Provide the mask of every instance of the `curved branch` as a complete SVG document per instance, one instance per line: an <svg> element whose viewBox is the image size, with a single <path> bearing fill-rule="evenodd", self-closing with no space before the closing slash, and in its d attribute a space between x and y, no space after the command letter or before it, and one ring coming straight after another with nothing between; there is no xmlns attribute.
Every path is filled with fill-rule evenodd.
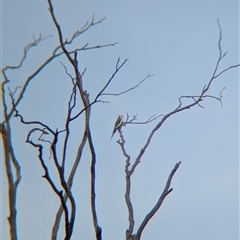
<svg viewBox="0 0 240 240"><path fill-rule="evenodd" d="M119 93L102 93L101 95L116 96L118 96L126 93L130 91L135 89L136 88L141 84L147 79L150 77L154 76L154 74L150 74L148 73L146 77L139 82L139 83L132 87Z"/></svg>
<svg viewBox="0 0 240 240"><path fill-rule="evenodd" d="M34 125L34 124L42 126L43 128L48 130L52 135L55 135L54 131L48 126L45 124L39 121L25 121L22 116L17 109L14 108L16 112L15 116L13 117L19 117L21 122L24 124L29 125Z"/></svg>
<svg viewBox="0 0 240 240"><path fill-rule="evenodd" d="M53 190L58 196L59 197L64 210L65 216L65 222L66 222L65 226L66 236L69 231L69 227L68 229L69 223L69 212L66 204L63 197L62 193L63 192L58 190L51 177L50 177L48 169L44 161L43 156L43 146L40 144L36 144L29 139L31 134L31 132L27 135L27 139L26 142L30 144L36 148L38 148L39 153L38 157L40 161L41 165L43 168L45 172L45 173L43 176L48 182ZM66 238L65 238L66 240L68 239Z"/></svg>
<svg viewBox="0 0 240 240"><path fill-rule="evenodd" d="M199 96L190 96L192 95L187 96L183 96L178 99L180 99L184 97L191 98L193 99L193 103L183 106L181 100L179 100L179 104L174 110L163 116L163 118L159 122L153 129L149 135L145 144L141 150L140 151L130 171L132 173L133 173L136 167L140 162L140 160L149 145L154 134L162 125L169 117L179 112L187 110L197 105L201 107L200 103L204 98L209 97L215 98L221 102L221 96L222 91L221 90L220 97L220 98L219 98L209 95L206 94L209 90L214 80L221 74L232 68L234 68L240 66L240 64L234 65L223 70L218 74L217 73L219 66L220 61L223 59L226 54L222 54L221 43L222 38L221 29L218 21L219 31L219 40L218 42L219 56L214 70L212 76L208 82L203 88Z"/></svg>
<svg viewBox="0 0 240 240"><path fill-rule="evenodd" d="M34 38L33 42L30 43L25 46L23 52L23 56L20 61L18 65L14 66L5 66L7 67L3 68L3 71L6 71L8 69L17 69L21 67L22 67L23 64L25 60L30 49L34 47L38 46L38 44L44 40L48 39L49 37L53 37L53 35L49 35L45 37L42 38L41 33L40 35L36 40L33 34L33 40Z"/></svg>
<svg viewBox="0 0 240 240"><path fill-rule="evenodd" d="M135 237L136 239L140 239L142 233L144 229L149 221L154 215L158 210L162 204L167 195L173 190L172 188L170 189L172 179L175 173L179 167L181 163L181 161L177 163L176 164L173 169L170 173L166 184L164 189L157 202L150 212L148 213L140 225L137 232Z"/></svg>

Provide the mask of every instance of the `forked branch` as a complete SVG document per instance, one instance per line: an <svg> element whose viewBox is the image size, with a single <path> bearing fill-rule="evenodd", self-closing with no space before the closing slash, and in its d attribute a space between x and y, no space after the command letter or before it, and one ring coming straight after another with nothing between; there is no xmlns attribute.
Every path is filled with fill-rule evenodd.
<svg viewBox="0 0 240 240"><path fill-rule="evenodd" d="M222 74L230 69L235 68L240 66L240 64L237 64L224 69L224 70L220 71L220 73L217 73L218 71L220 61L226 56L226 53L222 54L221 42L222 38L221 29L218 20L219 34L218 48L219 50L219 56L214 70L212 76L208 82L203 88L199 95L195 96L196 95L182 96L179 99L179 105L172 111L164 115L162 118L153 129L149 135L146 142L143 147L140 151L130 171L133 172L138 164L140 163L140 160L150 143L152 138L156 132L168 118L180 112L190 109L195 106L201 106L200 103L201 102L206 98L213 98L217 100L222 104L222 93L223 89L221 90L220 95L219 97L207 94L215 79L217 78ZM193 102L189 104L183 106L182 99L189 98L193 100Z"/></svg>
<svg viewBox="0 0 240 240"><path fill-rule="evenodd" d="M180 166L181 162L176 163L176 164L172 171L171 171L164 189L157 202L150 212L146 215L139 227L136 233L137 234L133 234L134 222L134 213L130 196L131 188L131 176L134 172L137 166L140 162L152 139L154 135L160 128L167 119L177 113L190 109L195 106L203 107L200 103L206 98L212 98L218 100L222 105L222 94L224 87L221 91L218 97L208 94L208 92L213 83L213 81L225 72L233 68L239 67L240 64L233 65L223 70L218 73L219 65L222 59L226 56L226 51L223 55L221 46L222 34L220 25L218 20L219 34L219 39L218 43L219 55L216 65L211 78L203 88L199 95L195 95L181 96L179 99L179 105L173 110L165 115L158 115L154 120L158 117L162 116L162 118L151 131L144 145L141 149L135 160L131 166L130 155L126 151L125 146L125 142L123 134L121 129L118 129L120 135L120 139L117 143L119 144L126 159L125 169L126 179L126 186L125 199L128 211L129 228L126 232L126 240L140 240L142 232L150 220L158 210L161 206L163 202L166 197L172 190L170 187L172 179L175 173ZM127 119L123 125L131 124L136 123L136 115L130 120L127 113ZM184 105L182 101L184 98L192 99L191 103ZM150 118L149 123L154 119ZM146 124L144 122L140 122L142 124Z"/></svg>
<svg viewBox="0 0 240 240"><path fill-rule="evenodd" d="M124 94L135 89L140 85L146 80L150 77L153 77L154 75L155 74L150 74L148 73L146 77L139 82L139 83L134 86L127 89L121 92L117 93L102 93L101 95L117 96Z"/></svg>

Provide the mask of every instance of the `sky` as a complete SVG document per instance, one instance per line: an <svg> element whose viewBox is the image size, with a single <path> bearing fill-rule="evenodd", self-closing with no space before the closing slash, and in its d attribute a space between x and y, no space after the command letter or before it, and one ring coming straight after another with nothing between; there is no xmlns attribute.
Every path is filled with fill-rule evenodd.
<svg viewBox="0 0 240 240"><path fill-rule="evenodd" d="M73 1L52 1L56 17L62 28L64 39L69 38L94 16L95 21L107 17L102 23L95 26L74 41L69 50L87 43L91 46L118 42L116 46L79 52L79 67L82 71L86 68L84 76L84 87L89 93L92 100L112 75L119 57L122 61L129 59L111 83L106 92L111 93L118 93L136 85L149 74L155 74L132 91L120 96L105 96L100 99L110 103L99 103L93 106L91 118L92 133L97 155L96 201L99 224L103 229L103 240L124 239L127 226L127 209L124 201L125 181L124 169L125 159L117 142L119 138L118 133L110 140L113 126L118 114L133 116L137 114L137 121L145 121L152 115L166 114L178 106L178 98L183 95L198 95L212 76L219 54L218 48L219 32L217 21L219 19L222 31L222 50L228 53L220 64L219 71L232 65L239 63L239 1L231 0L193 1L189 0L153 1L134 0L112 1ZM206 99L201 103L204 108L196 107L173 116L167 120L154 136L150 145L132 177L132 190L131 194L135 216L135 232L145 216L155 204L165 185L168 175L177 162L182 162L172 181L173 191L168 195L160 209L147 226L142 235L142 239L189 240L235 240L239 239L239 69L233 69L215 80L208 94L218 96L223 88L223 106L215 99ZM11 1L3 0L1 4L2 19L1 46L1 67L18 64L22 56L24 46L39 36L51 36L29 52L28 56L22 68L17 71L9 71L11 89L21 86L27 77L47 58L58 43L57 33L49 13L47 1ZM51 190L49 184L42 178L43 172L37 157L37 151L25 142L30 127L22 124L15 118L11 119L14 148L22 169L22 179L19 186L17 202L18 216L18 239L49 239L56 211L59 206L58 198ZM67 102L71 93L71 81L65 73L62 63L72 71L66 57L62 56L54 61L31 82L18 109L26 120L40 120L55 129L63 129L67 108ZM73 191L77 204L77 212L74 232L71 239L94 239L91 215L89 203L90 195L89 171L90 165L88 148L84 153L74 181ZM122 128L126 141L126 148L133 161L143 146L150 132L160 119L146 125L128 125ZM9 239L7 192L5 169L1 158L1 239ZM70 169L82 131L82 119L78 118L71 126L71 137L66 168ZM47 146L44 155L52 176L57 179ZM59 232L59 239L63 239L63 233Z"/></svg>

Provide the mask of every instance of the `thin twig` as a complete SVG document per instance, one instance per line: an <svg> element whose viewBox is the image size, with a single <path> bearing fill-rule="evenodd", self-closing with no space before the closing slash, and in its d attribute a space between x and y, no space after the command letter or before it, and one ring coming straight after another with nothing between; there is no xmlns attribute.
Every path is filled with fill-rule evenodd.
<svg viewBox="0 0 240 240"><path fill-rule="evenodd" d="M99 97L103 95L103 93L109 85L114 78L117 73L124 65L128 60L129 59L126 59L118 66L120 59L117 60L116 68L112 75L107 82L103 87L98 93L93 101L87 105L84 105L84 108L79 111L75 116L70 119L70 121L72 121L79 117L80 115L93 105L99 102L104 102L100 100L99 101ZM81 81L82 75L79 79L78 83L80 90L81 88L82 95L82 99L87 98L89 97L86 91L83 90Z"/></svg>
<svg viewBox="0 0 240 240"><path fill-rule="evenodd" d="M126 93L133 90L139 86L141 84L147 79L150 77L154 76L154 74L150 74L148 73L146 77L139 82L139 83L132 87L128 89L118 93L102 93L101 95L116 96L118 96Z"/></svg>
<svg viewBox="0 0 240 240"><path fill-rule="evenodd" d="M40 33L40 35L36 40L33 34L33 40L34 38L33 42L30 43L25 46L23 52L23 56L20 61L18 65L12 66L8 66L4 68L4 71L8 69L16 69L21 68L24 62L27 57L27 55L30 49L34 47L37 47L39 43L43 41L44 40L48 39L49 37L53 37L53 35L49 35L45 37L42 37Z"/></svg>

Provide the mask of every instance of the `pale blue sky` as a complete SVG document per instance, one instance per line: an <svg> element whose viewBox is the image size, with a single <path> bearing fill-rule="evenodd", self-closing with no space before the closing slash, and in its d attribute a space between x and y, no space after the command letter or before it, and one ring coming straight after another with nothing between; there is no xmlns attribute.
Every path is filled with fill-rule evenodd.
<svg viewBox="0 0 240 240"><path fill-rule="evenodd" d="M80 28L95 15L96 20L107 17L101 24L92 28L74 42L73 47L79 47L88 42L92 45L118 42L117 46L79 53L79 63L81 69L87 68L84 79L84 85L92 99L113 73L118 57L129 60L110 85L107 92L117 93L136 84L146 76L148 72L155 74L134 91L118 97L104 97L110 104L97 104L92 109L92 131L97 153L97 208L100 225L103 229L103 240L119 240L124 239L127 226L127 214L124 198L124 168L125 160L117 143L118 135L109 140L117 114L138 114L138 121L144 121L153 114L165 114L177 107L179 95L198 95L212 75L219 54L217 46L219 35L216 18L220 19L223 33L222 48L228 52L220 66L220 70L239 62L239 0L186 1L132 1L78 1L74 1L53 1L56 17L61 25L64 38L70 38L73 32ZM225 87L223 94L223 108L217 100L209 99L203 102L204 109L197 107L171 117L155 135L149 148L133 176L132 197L137 228L157 200L164 186L168 175L176 162L183 161L172 182L173 191L165 200L160 210L154 217L144 231L141 239L188 240L237 240L239 236L239 183L238 179L239 141L239 71L235 69L216 79L209 94L217 95ZM2 66L17 64L22 55L23 47L32 40L32 35L55 35L44 41L36 48L31 51L23 68L19 71L9 73L12 81L10 87L21 86L23 81L52 51L58 42L55 28L51 20L46 1L12 1L2 0ZM20 124L18 119L13 118L12 123L15 149L22 168L22 180L19 187L18 200L19 240L34 240L49 239L55 212L59 204L58 199L52 192L47 182L42 178L43 172L37 158L37 151L25 143L28 128ZM29 120L39 119L53 128L62 129L67 108L67 103L71 90L71 83L59 61L68 64L67 59L62 56L45 69L30 85L19 107L20 112ZM72 239L93 239L93 230L89 204L89 153L85 151L76 176L73 191L77 201L77 215L74 233ZM145 142L150 131L157 122L144 126L130 125L123 129L128 151L134 159ZM5 172L1 161L2 209L2 239L8 239L6 188ZM79 141L81 134L81 118L72 124L72 148L68 155L68 168L75 155L75 144ZM50 159L48 163L51 170L53 164ZM46 149L46 159L49 153Z"/></svg>

